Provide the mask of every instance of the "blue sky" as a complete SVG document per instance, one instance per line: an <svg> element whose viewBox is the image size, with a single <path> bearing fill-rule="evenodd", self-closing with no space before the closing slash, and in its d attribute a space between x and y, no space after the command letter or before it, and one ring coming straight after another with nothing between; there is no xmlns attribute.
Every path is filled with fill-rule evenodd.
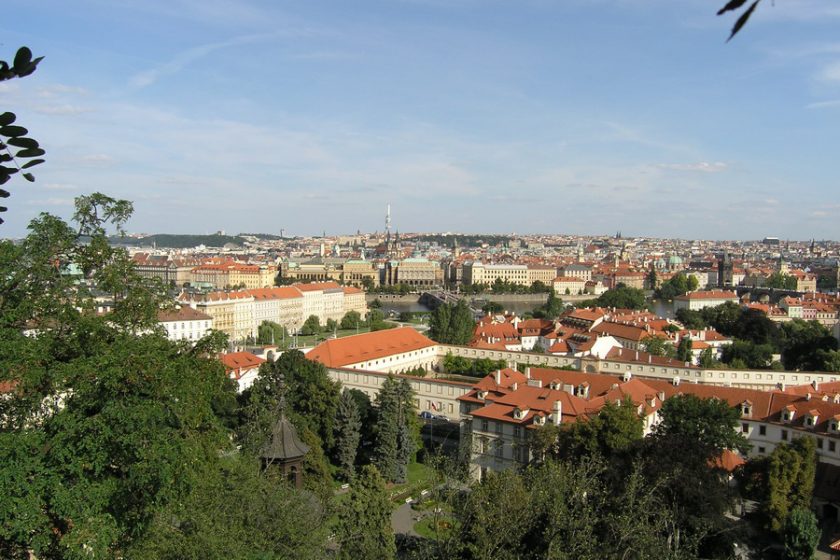
<svg viewBox="0 0 840 560"><path fill-rule="evenodd" d="M719 239L777 237L796 239L840 237L840 1L819 0L765 0L741 34L724 43L734 19L714 16L724 0L306 0L289 2L214 0L36 0L7 4L0 26L0 58L9 60L21 44L46 57L34 76L0 84L0 109L12 110L49 152L34 184L13 179L0 236L22 236L29 220L43 210L68 216L74 195L97 191L136 202L130 231L179 233L230 232L345 233L383 229L385 204L391 203L394 226L402 231L512 232L640 235Z"/></svg>

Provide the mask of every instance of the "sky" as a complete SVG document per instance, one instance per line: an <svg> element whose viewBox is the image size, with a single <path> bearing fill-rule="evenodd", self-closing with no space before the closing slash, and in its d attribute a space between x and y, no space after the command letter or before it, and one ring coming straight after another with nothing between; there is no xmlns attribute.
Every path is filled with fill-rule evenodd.
<svg viewBox="0 0 840 560"><path fill-rule="evenodd" d="M257 232L302 235L384 230L386 203L391 205L393 228L405 232L431 231L517 233L613 234L704 239L840 239L840 2L829 0L764 0L744 29L729 44L725 41L736 16L715 16L724 0L353 0L13 0L5 5L0 23L0 59L10 60L22 44L45 58L31 77L0 83L0 111L11 110L48 151L32 185L17 177L4 186L12 192L0 237L24 236L28 222L43 211L69 218L74 197L96 191L135 202L130 232L163 233Z"/></svg>

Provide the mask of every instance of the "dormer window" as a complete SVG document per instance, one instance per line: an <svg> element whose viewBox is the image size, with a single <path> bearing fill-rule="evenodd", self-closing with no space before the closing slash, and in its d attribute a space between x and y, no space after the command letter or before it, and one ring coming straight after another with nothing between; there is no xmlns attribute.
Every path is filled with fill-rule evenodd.
<svg viewBox="0 0 840 560"><path fill-rule="evenodd" d="M791 405L785 408L782 415L782 419L786 422L792 422L795 416L795 408Z"/></svg>
<svg viewBox="0 0 840 560"><path fill-rule="evenodd" d="M751 415L752 407L752 403L749 401L744 401L741 405L741 415L744 417L750 417Z"/></svg>
<svg viewBox="0 0 840 560"><path fill-rule="evenodd" d="M813 427L818 424L819 416L819 411L815 409L808 412L805 418L805 425L809 427Z"/></svg>
<svg viewBox="0 0 840 560"><path fill-rule="evenodd" d="M485 400L487 395L487 392L485 391L479 391L477 394L477 398L481 400Z"/></svg>
<svg viewBox="0 0 840 560"><path fill-rule="evenodd" d="M534 417L534 424L537 425L544 425L545 421L545 417L543 416L538 415Z"/></svg>
<svg viewBox="0 0 840 560"><path fill-rule="evenodd" d="M528 413L528 409L522 409L518 407L516 409L515 407L513 414L515 419L520 420L524 419L527 415Z"/></svg>

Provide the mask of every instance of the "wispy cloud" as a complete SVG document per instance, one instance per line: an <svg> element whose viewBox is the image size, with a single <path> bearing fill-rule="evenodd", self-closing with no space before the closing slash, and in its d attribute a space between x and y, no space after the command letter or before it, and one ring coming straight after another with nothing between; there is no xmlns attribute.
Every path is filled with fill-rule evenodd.
<svg viewBox="0 0 840 560"><path fill-rule="evenodd" d="M724 171L730 166L723 162L697 162L695 163L664 163L656 164L656 167L662 169L678 171L699 172L712 173Z"/></svg>
<svg viewBox="0 0 840 560"><path fill-rule="evenodd" d="M835 99L833 100L829 100L811 103L806 105L806 109L818 109L829 108L840 107L840 99Z"/></svg>
<svg viewBox="0 0 840 560"><path fill-rule="evenodd" d="M68 104L59 104L55 105L42 105L34 107L34 110L39 113L48 115L65 116L70 116L85 113L92 111L91 108Z"/></svg>
<svg viewBox="0 0 840 560"><path fill-rule="evenodd" d="M246 44L262 42L275 38L279 35L271 32L271 34L256 34L239 36L226 41L201 45L188 49L177 54L170 60L158 66L134 75L130 80L130 86L139 89L152 85L165 76L174 75L190 64L201 59L218 50Z"/></svg>
<svg viewBox="0 0 840 560"><path fill-rule="evenodd" d="M823 67L817 75L818 79L825 82L840 82L840 62L834 62Z"/></svg>

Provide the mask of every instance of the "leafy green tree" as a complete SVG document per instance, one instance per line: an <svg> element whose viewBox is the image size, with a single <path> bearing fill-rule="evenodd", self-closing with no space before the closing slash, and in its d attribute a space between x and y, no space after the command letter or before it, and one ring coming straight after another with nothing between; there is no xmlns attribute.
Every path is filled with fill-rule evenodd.
<svg viewBox="0 0 840 560"><path fill-rule="evenodd" d="M385 482L375 466L367 465L361 471L351 489L350 497L340 511L336 537L339 547L338 558L346 560L373 559L371 560L390 560L395 557L396 548L393 530L391 526L391 506L385 487Z"/></svg>
<svg viewBox="0 0 840 560"><path fill-rule="evenodd" d="M680 272L661 284L657 291L657 297L667 300L672 300L674 297L682 295L696 288L698 283L697 278L693 276L687 276L684 272Z"/></svg>
<svg viewBox="0 0 840 560"><path fill-rule="evenodd" d="M644 309L646 306L646 299L643 291L635 288L630 288L623 284L619 284L615 288L608 290L602 294L595 300L597 305L603 307L611 307L629 309Z"/></svg>
<svg viewBox="0 0 840 560"><path fill-rule="evenodd" d="M350 309L344 316L341 320L340 324L340 328L344 330L348 330L358 328L361 323L361 318L360 314L356 311Z"/></svg>
<svg viewBox="0 0 840 560"><path fill-rule="evenodd" d="M156 513L147 531L131 542L123 553L125 558L153 558L163 560L190 560L238 558L298 558L312 560L323 558L326 542L326 511L315 504L308 494L296 491L275 476L261 473L258 461L237 455L231 455L218 460L218 469L197 465L200 470L190 491L183 499L169 502Z"/></svg>
<svg viewBox="0 0 840 560"><path fill-rule="evenodd" d="M643 340L642 345L641 344L643 350L655 356L673 357L675 354L675 349L673 343L671 343L669 339L657 336L649 336Z"/></svg>
<svg viewBox="0 0 840 560"><path fill-rule="evenodd" d="M487 301L482 307L482 311L487 314L496 314L504 312L504 308L499 302Z"/></svg>
<svg viewBox="0 0 840 560"><path fill-rule="evenodd" d="M733 367L739 367L757 369L764 369L768 368L772 360L773 348L770 344L758 344L748 341L736 340L731 344L727 345L722 348L721 361L728 364Z"/></svg>
<svg viewBox="0 0 840 560"><path fill-rule="evenodd" d="M355 464L361 437L362 422L355 398L349 391L345 390L341 395L337 409L335 426L336 434L336 457L342 478L347 481L351 481L355 473Z"/></svg>
<svg viewBox="0 0 840 560"><path fill-rule="evenodd" d="M681 308L676 311L675 315L676 319L682 323L687 329L702 329L707 327L708 325L700 311L694 310L690 310L686 308Z"/></svg>
<svg viewBox="0 0 840 560"><path fill-rule="evenodd" d="M781 444L775 448L767 463L766 486L762 507L767 519L768 528L773 532L782 533L786 521L791 512L798 508L805 509L809 507L813 492L816 467L816 445L812 437L803 437L795 440L790 444Z"/></svg>
<svg viewBox="0 0 840 560"><path fill-rule="evenodd" d="M679 360L685 362L693 362L694 357L692 351L692 343L691 339L687 337L683 337L680 341L676 349L675 357Z"/></svg>
<svg viewBox="0 0 840 560"><path fill-rule="evenodd" d="M268 321L263 321L258 327L257 344L279 344L286 339L286 331L284 327L274 322Z"/></svg>
<svg viewBox="0 0 840 560"><path fill-rule="evenodd" d="M526 555L527 547L521 538L532 527L533 511L530 494L521 476L511 469L500 472L489 472L482 480L480 484L474 485L460 508L458 516L461 524L460 539L464 547L464 557L479 560L502 560L522 558Z"/></svg>
<svg viewBox="0 0 840 560"><path fill-rule="evenodd" d="M452 310L449 329L450 337L450 343L457 345L466 345L472 338L475 327L475 323L472 312L465 299L460 299Z"/></svg>
<svg viewBox="0 0 840 560"><path fill-rule="evenodd" d="M558 448L561 456L568 458L578 458L584 456L596 456L610 458L627 451L643 437L643 419L637 412L637 408L628 396L620 405L610 402L606 403L599 413L586 422L575 422L561 428L559 435Z"/></svg>
<svg viewBox="0 0 840 560"><path fill-rule="evenodd" d="M796 290L797 286L797 281L796 277L779 272L775 272L768 277L764 283L765 287L772 288L790 290Z"/></svg>
<svg viewBox="0 0 840 560"><path fill-rule="evenodd" d="M323 364L306 359L303 353L297 350L285 351L276 361L262 364L259 375L251 387L242 393L241 400L243 404L242 416L244 420L239 432L240 440L252 450L258 450L268 438L270 427L275 420L283 385L285 388L286 412L299 429L308 428L319 438L328 449L332 447L334 439L334 422L340 396L339 384L331 379Z"/></svg>
<svg viewBox="0 0 840 560"><path fill-rule="evenodd" d="M34 176L27 170L43 162L41 158L45 153L37 141L27 136L28 132L26 128L15 125L16 115L11 112L2 112L0 116L0 186L8 182L14 174L19 172L29 182L34 182ZM21 78L32 74L43 57L33 59L31 50L27 47L21 47L17 52L12 64L0 60L0 82L16 78ZM6 198L11 194L4 189L0 188L0 198ZM0 205L0 213L6 212L6 208ZM2 217L0 217L0 224L4 223ZM10 162L12 166L3 165ZM13 154L13 148L18 149Z"/></svg>
<svg viewBox="0 0 840 560"><path fill-rule="evenodd" d="M548 294L547 300L542 309L546 317L550 319L557 318L563 310L563 303L561 299L556 296L554 290L551 290Z"/></svg>
<svg viewBox="0 0 840 560"><path fill-rule="evenodd" d="M310 315L305 321L301 329L301 334L308 336L320 333L322 329L320 323L318 316L314 315Z"/></svg>
<svg viewBox="0 0 840 560"><path fill-rule="evenodd" d="M790 514L785 522L784 533L784 543L786 558L793 560L812 560L821 534L816 517L811 510L803 508L796 508Z"/></svg>
<svg viewBox="0 0 840 560"><path fill-rule="evenodd" d="M658 277L655 269L651 268L647 274L645 280L646 288L650 290L656 290L658 286Z"/></svg>
<svg viewBox="0 0 840 560"><path fill-rule="evenodd" d="M338 322L334 319L331 318L326 321L325 327L325 331L328 332L333 332L337 330L338 326Z"/></svg>
<svg viewBox="0 0 840 560"><path fill-rule="evenodd" d="M736 430L740 417L739 409L729 406L728 402L718 399L702 399L692 394L680 394L665 400L660 410L661 420L654 432L657 437L677 435L696 441L708 458L717 457L726 449L746 452L750 447L742 434Z"/></svg>
<svg viewBox="0 0 840 560"><path fill-rule="evenodd" d="M371 309L367 317L367 322L370 330L375 331L384 330L389 328L388 323L385 322L384 318L384 314L378 309Z"/></svg>
<svg viewBox="0 0 840 560"><path fill-rule="evenodd" d="M825 353L836 351L838 347L838 342L828 329L816 321L804 321L800 319L795 319L781 325L783 340L782 361L786 369L836 371L830 367L831 363L831 355Z"/></svg>
<svg viewBox="0 0 840 560"><path fill-rule="evenodd" d="M437 307L431 314L429 336L435 341L447 344L466 345L472 338L475 326L475 322L473 318L472 313L465 300L461 299L456 305L443 304Z"/></svg>
<svg viewBox="0 0 840 560"><path fill-rule="evenodd" d="M0 520L0 557L62 558L137 556L128 553L157 541L157 531L186 531L181 504L197 504L197 491L217 482L228 469L242 467L251 475L235 475L227 485L228 495L246 495L254 474L254 456L246 451L231 466L225 458L238 456L219 412L230 408L235 389L215 356L226 344L226 338L216 333L201 340L194 346L168 341L153 321L163 296L145 283L125 261L124 251L111 248L106 241L108 224L119 226L130 216L130 203L97 194L78 199L75 228L45 213L31 223L29 236L18 246L0 241L0 380L12 383L16 389L2 400L0 415L0 479L4 481ZM184 541L202 549L166 551L152 557L219 557L226 548L204 549L206 512L195 512L196 518L188 522L202 535ZM105 316L97 314L92 294L102 284L116 300L113 313ZM82 284L64 273L72 262L83 270ZM243 535L229 533L233 546L243 546ZM280 519L273 535L292 527ZM22 327L28 325L37 331L35 336L24 336ZM253 517L252 526L272 522L263 517ZM251 548L276 553L266 542Z"/></svg>

